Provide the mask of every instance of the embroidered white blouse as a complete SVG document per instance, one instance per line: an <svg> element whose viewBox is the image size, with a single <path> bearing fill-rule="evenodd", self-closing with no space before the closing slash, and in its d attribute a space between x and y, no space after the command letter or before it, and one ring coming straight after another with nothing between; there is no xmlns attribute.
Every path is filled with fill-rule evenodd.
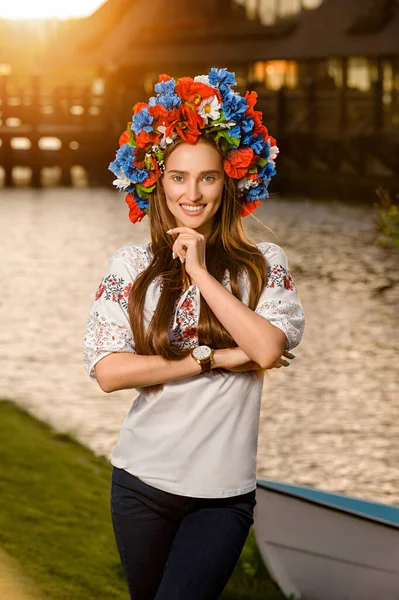
<svg viewBox="0 0 399 600"><path fill-rule="evenodd" d="M260 409L263 380L256 371L222 373L212 370L208 373L166 382L160 392L151 394L145 388L136 388L139 393L124 420L110 463L131 473L149 485L179 495L206 498L227 497L246 493L256 488L256 467ZM150 244L123 246L111 258L106 272L97 290L88 316L83 348L84 365L91 379L96 380L94 367L100 359L113 352L136 352L127 312L129 292L137 276L148 267L152 259ZM261 242L256 245L264 256L268 266L268 281L263 290L255 311L286 334L286 350L291 350L299 345L304 332L305 315L297 290L288 269L287 256L281 247L271 242ZM198 345L197 331L200 303L200 289L192 284L177 301L169 331L169 342L181 348L191 348ZM148 287L144 310L144 323L148 327L159 299L163 277L155 277ZM238 276L242 302L248 306L249 295L246 272ZM227 268L221 284L231 291Z"/></svg>

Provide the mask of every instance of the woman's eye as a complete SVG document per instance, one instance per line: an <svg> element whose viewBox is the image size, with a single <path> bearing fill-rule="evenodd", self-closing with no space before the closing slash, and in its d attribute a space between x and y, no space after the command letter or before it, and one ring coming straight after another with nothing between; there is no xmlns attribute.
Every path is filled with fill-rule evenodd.
<svg viewBox="0 0 399 600"><path fill-rule="evenodd" d="M173 177L172 175L172 180L179 183L183 181L184 181L184 179L183 177L178 175L174 175ZM205 176L203 179L208 182L211 182L216 180L215 176Z"/></svg>

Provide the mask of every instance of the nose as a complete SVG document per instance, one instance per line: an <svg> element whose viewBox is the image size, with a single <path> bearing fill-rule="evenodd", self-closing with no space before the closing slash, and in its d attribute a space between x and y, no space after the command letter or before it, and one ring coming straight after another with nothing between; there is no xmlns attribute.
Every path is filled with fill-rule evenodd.
<svg viewBox="0 0 399 600"><path fill-rule="evenodd" d="M186 195L188 201L193 202L198 201L201 197L202 195L200 189L199 183L194 179L190 179L187 186Z"/></svg>

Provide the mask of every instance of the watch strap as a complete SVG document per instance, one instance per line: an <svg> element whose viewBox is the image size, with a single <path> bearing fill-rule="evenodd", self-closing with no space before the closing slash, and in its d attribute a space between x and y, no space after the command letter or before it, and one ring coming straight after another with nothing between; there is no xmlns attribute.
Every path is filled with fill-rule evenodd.
<svg viewBox="0 0 399 600"><path fill-rule="evenodd" d="M211 358L210 358L205 361L201 363L201 374L208 373L211 371Z"/></svg>

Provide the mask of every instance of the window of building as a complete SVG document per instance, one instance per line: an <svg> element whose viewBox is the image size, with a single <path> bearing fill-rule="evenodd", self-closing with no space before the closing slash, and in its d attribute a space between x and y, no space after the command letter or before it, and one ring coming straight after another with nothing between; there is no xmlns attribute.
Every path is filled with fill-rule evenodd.
<svg viewBox="0 0 399 600"><path fill-rule="evenodd" d="M321 4L323 0L235 0L236 4L246 7L247 16L251 19L259 18L264 25L273 25L281 19L288 18L297 14L302 10L311 10L316 8Z"/></svg>
<svg viewBox="0 0 399 600"><path fill-rule="evenodd" d="M276 90L280 88L284 85L287 87L292 89L297 87L298 83L298 66L295 61L277 60L272 61L257 61L250 70L250 74L249 75L251 82L255 82L267 89L272 90Z"/></svg>
<svg viewBox="0 0 399 600"><path fill-rule="evenodd" d="M343 83L343 75L342 62L340 59L332 58L327 60L327 65L326 63L327 71L328 75L333 79L337 87L342 87Z"/></svg>
<svg viewBox="0 0 399 600"><path fill-rule="evenodd" d="M350 57L348 60L348 74L347 78L348 83L348 87L353 89L357 89L361 91L369 91L371 88L371 83L372 71L368 59L365 57Z"/></svg>

